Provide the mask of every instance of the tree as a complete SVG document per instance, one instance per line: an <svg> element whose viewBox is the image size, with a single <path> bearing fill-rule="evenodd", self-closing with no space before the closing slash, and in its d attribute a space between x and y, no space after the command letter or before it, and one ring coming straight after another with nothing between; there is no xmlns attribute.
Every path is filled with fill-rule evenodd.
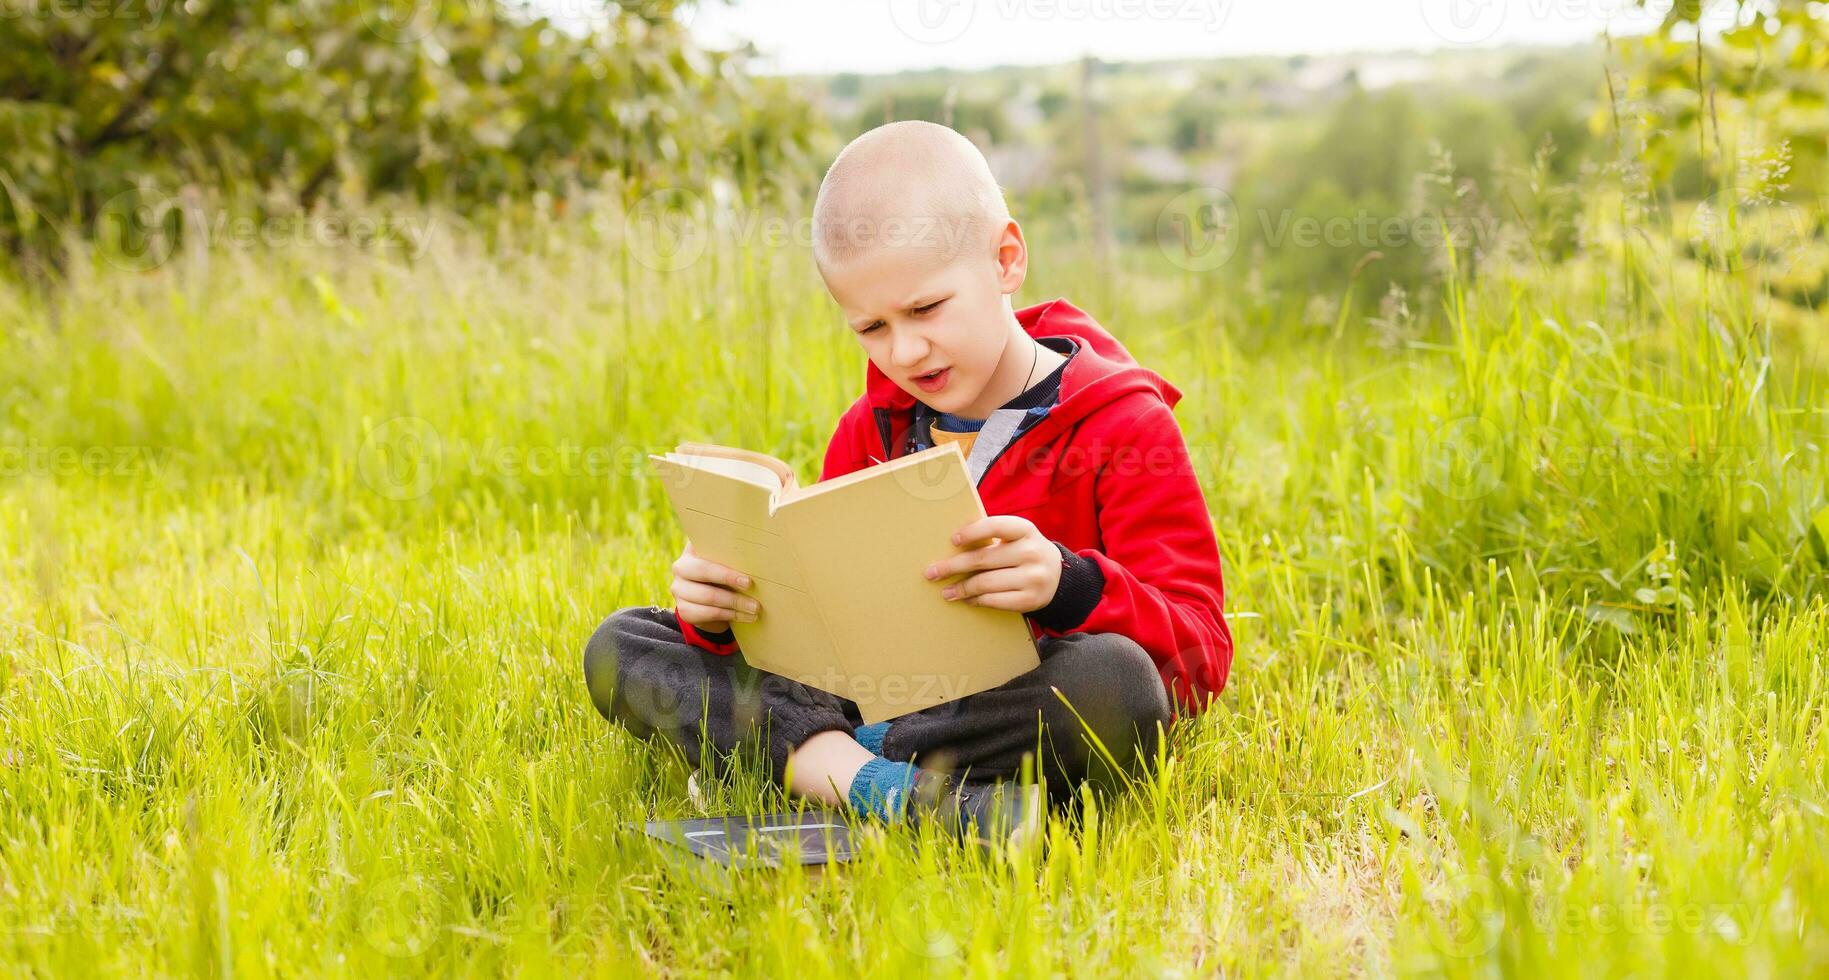
<svg viewBox="0 0 1829 980"><path fill-rule="evenodd" d="M141 0L0 0L0 139L9 149L0 164L0 249L41 267L55 259L62 232L93 233L109 214L144 211L183 187L199 187L239 208L305 210L392 195L468 209L549 193L557 198L612 180L629 189L706 180L714 172L732 172L749 186L764 186L807 150L811 120L775 81L746 78L731 55L696 49L674 17L675 0L606 5L587 30L564 29L520 4L472 0Z"/></svg>

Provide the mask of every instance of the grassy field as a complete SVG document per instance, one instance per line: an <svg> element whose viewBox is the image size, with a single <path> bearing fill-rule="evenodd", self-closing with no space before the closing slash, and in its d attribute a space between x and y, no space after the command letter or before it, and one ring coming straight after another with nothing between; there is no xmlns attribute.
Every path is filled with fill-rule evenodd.
<svg viewBox="0 0 1829 980"><path fill-rule="evenodd" d="M1051 829L1045 851L989 859L919 833L871 837L867 858L837 874L712 876L670 867L643 844L642 820L693 814L680 762L611 728L590 708L579 670L583 639L611 609L665 599L665 570L680 541L642 454L692 437L753 446L794 461L809 478L838 413L860 389L863 362L800 252L718 248L672 272L643 267L612 241L557 229L493 259L447 222L421 258L323 249L214 252L80 278L55 299L0 286L0 973L303 974L767 971L801 977L946 973L1807 974L1829 970L1825 552L1810 523L1825 507L1823 374L1804 319L1772 316L1755 280L1665 251L1599 242L1566 267L1493 268L1417 310L1418 325L1264 318L1232 280L1183 274L1148 250L1103 277L1068 247L1041 241L1023 303L1068 295L1186 392L1178 414L1201 474L1224 556L1238 659L1218 707L1174 731L1158 781ZM780 807L753 765L712 793L720 809Z"/></svg>

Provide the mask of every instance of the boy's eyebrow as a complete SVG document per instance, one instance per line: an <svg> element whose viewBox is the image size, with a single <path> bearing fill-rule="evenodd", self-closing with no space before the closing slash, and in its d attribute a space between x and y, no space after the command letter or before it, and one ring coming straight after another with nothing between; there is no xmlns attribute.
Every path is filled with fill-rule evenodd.
<svg viewBox="0 0 1829 980"><path fill-rule="evenodd" d="M947 297L943 289L931 294L925 293L915 294L917 299L905 301L897 306L903 313L931 305ZM864 317L852 318L847 317L847 322L855 327L859 325L867 326L881 319L879 315L869 315ZM919 297L929 297L924 299Z"/></svg>
<svg viewBox="0 0 1829 980"><path fill-rule="evenodd" d="M939 299L944 290L935 290L935 291L914 294L916 298L906 302L900 307L904 311L908 311L931 305Z"/></svg>

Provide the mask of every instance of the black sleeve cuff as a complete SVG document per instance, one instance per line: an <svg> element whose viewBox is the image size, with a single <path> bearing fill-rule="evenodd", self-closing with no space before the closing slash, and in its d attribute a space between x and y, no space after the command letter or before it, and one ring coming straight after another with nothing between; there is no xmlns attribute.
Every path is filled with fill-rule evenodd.
<svg viewBox="0 0 1829 980"><path fill-rule="evenodd" d="M735 642L736 638L732 629L728 627L722 631L714 632L695 626L694 628L702 638L711 643L721 645Z"/></svg>
<svg viewBox="0 0 1829 980"><path fill-rule="evenodd" d="M1063 567L1055 595L1048 605L1029 614L1030 618L1042 627L1059 632L1071 631L1083 624L1098 603L1105 585L1104 574L1096 562L1069 550L1058 542L1053 542L1063 557Z"/></svg>

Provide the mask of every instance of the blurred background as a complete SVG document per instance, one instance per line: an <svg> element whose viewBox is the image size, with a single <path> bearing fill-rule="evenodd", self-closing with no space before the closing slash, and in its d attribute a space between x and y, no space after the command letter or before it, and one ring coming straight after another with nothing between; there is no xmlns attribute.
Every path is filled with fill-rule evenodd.
<svg viewBox="0 0 1829 980"><path fill-rule="evenodd" d="M516 238L533 223L593 215L614 238L620 217L634 211L665 249L681 234L729 233L744 210L790 221L804 215L824 166L847 138L884 121L921 118L957 127L985 151L1031 236L1108 261L1127 244L1168 247L1169 268L1189 264L1301 319L1332 324L1343 301L1376 311L1389 328L1424 310L1452 251L1465 272L1494 261L1557 267L1594 234L1579 205L1596 193L1669 215L1692 253L1719 249L1718 228L1749 217L1754 248L1789 250L1770 287L1784 303L1811 310L1825 298L1821 229L1828 33L1822 3L1424 0L1385 4L1258 4L1224 0L1029 0L675 4L669 0L372 0L220 3L213 0L3 0L0 76L0 251L27 278L57 277L89 245L139 266L159 265L187 239L226 242L342 233L365 245L412 246L415 207L439 215L443 231Z"/></svg>
<svg viewBox="0 0 1829 980"><path fill-rule="evenodd" d="M1299 0L824 0L687 4L656 0L0 0L0 973L529 972L833 974L998 962L1035 974L1270 973L1822 975L1829 960L1824 691L1829 691L1829 424L1823 307L1829 295L1829 5L1801 0ZM891 837L848 878L747 880L717 895L669 883L639 844L643 820L692 814L683 763L603 723L579 679L583 641L612 609L664 601L681 535L645 458L699 438L773 453L810 481L866 363L810 262L810 199L844 141L886 120L945 122L983 148L1028 235L1033 263L1017 304L1070 297L1184 393L1175 410L1215 524L1238 659L1224 697L1174 731L1163 782L1065 837L1034 883ZM705 791L726 812L786 805L755 766ZM674 725L684 702L643 706Z"/></svg>

